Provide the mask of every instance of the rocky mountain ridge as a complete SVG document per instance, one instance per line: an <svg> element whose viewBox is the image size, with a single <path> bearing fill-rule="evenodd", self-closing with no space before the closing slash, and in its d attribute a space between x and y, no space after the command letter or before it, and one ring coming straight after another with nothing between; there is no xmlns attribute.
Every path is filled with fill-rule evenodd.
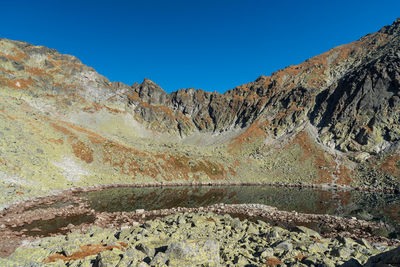
<svg viewBox="0 0 400 267"><path fill-rule="evenodd" d="M143 121L151 124L155 116L152 106L140 105L144 102L149 105L164 106L170 109L165 111L177 115L176 124L168 123L170 130L178 132L182 135L187 135L196 130L203 131L220 132L237 127L242 128L247 127L260 118L271 122L269 132L278 137L280 130L308 120L317 127L327 145L342 151L361 151L377 153L391 145L386 142L394 142L398 140L397 128L393 121L397 115L393 113L389 115L392 125L390 130L384 126L374 127L367 131L368 123L378 116L371 114L364 114L364 111L376 108L380 105L389 106L395 111L398 80L399 19L393 25L382 28L379 32L368 35L350 44L334 48L297 66L290 66L274 73L269 77L261 76L254 82L239 86L222 94L205 92L201 90L183 89L167 95L159 86L147 79L141 84L136 84L132 86L136 94L130 102L140 106L136 108ZM357 113L364 118L354 128L338 131L334 126L342 128L344 123L355 124L348 121L349 112L351 116ZM340 123L331 113L347 112L346 119ZM364 73L364 80L350 81L350 77L359 76ZM348 93L344 87L352 83L354 88ZM329 105L325 102L339 97L343 98ZM359 94L355 99L348 99L351 94ZM345 110L352 106L362 110ZM185 121L183 115L190 118L192 122ZM383 93L383 99L375 98ZM380 73L382 77L371 77ZM377 99L370 105L371 98ZM363 97L363 103L355 103L360 101Z"/></svg>
<svg viewBox="0 0 400 267"><path fill-rule="evenodd" d="M399 92L400 86L400 18L392 24L349 44L336 47L297 65L287 67L268 76L260 76L257 80L237 87L223 94L185 88L168 94L158 85L148 79L130 86L117 82L111 82L91 68L84 65L75 57L61 54L53 49L5 39L0 39L0 114L2 122L0 129L0 181L12 200L17 191L24 195L43 193L53 189L121 182L128 183L153 180L157 182L180 181L195 181L201 182L213 180L240 181L323 183L354 185L395 185L399 183L400 172L397 149L400 136Z"/></svg>

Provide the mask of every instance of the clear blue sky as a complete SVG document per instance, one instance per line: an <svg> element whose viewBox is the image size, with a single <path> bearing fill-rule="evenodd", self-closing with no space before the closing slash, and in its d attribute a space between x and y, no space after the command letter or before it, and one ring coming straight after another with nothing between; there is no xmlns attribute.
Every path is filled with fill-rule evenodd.
<svg viewBox="0 0 400 267"><path fill-rule="evenodd" d="M192 87L222 92L241 84L255 80L259 75L267 75L288 65L297 64L312 56L319 54L335 46L353 41L368 33L375 32L385 25L390 24L400 15L400 0L363 1L341 0L292 1L284 0L277 1L257 0L150 0L132 1L72 0L64 1L58 0L38 1L0 0L0 37L24 41L57 49L60 52L77 56L83 63L92 67L112 81L121 81L130 85L135 82L140 82L146 77L156 82L168 92L178 89Z"/></svg>

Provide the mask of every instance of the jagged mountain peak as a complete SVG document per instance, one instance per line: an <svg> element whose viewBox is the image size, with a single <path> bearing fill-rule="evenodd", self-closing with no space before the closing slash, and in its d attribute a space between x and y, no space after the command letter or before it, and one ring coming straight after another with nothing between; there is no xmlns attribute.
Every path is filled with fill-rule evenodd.
<svg viewBox="0 0 400 267"><path fill-rule="evenodd" d="M383 27L382 28L379 32L392 35L397 34L400 32L400 17L396 19L391 25L387 25Z"/></svg>
<svg viewBox="0 0 400 267"><path fill-rule="evenodd" d="M139 96L141 100L150 104L154 104L158 105L162 104L166 101L167 97L167 94L159 85L147 78L145 78L142 83L132 86L133 90L138 93Z"/></svg>

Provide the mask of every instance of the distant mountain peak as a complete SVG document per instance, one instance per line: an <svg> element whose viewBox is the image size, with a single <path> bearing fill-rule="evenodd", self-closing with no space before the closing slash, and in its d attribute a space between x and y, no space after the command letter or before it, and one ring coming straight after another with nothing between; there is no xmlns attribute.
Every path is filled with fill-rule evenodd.
<svg viewBox="0 0 400 267"><path fill-rule="evenodd" d="M380 31L381 32L392 35L400 32L400 17L396 19L391 25L387 25L383 27L382 28Z"/></svg>

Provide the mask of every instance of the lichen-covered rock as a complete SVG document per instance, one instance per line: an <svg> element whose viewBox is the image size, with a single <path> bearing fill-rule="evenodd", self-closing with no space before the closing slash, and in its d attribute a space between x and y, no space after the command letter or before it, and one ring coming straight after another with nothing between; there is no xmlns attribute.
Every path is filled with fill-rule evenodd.
<svg viewBox="0 0 400 267"><path fill-rule="evenodd" d="M291 251L293 248L293 246L291 242L287 240L284 241L278 242L279 243L274 246L274 247L278 249L282 249L286 251Z"/></svg>
<svg viewBox="0 0 400 267"><path fill-rule="evenodd" d="M27 266L33 264L39 264L43 262L50 254L51 253L49 250L39 247L32 247L24 248L20 247L7 259L10 261L20 265L21 266Z"/></svg>
<svg viewBox="0 0 400 267"><path fill-rule="evenodd" d="M118 262L119 263L123 256L122 251L121 251L117 249L112 249L114 250L106 250L98 254L96 260L99 267L117 266Z"/></svg>
<svg viewBox="0 0 400 267"><path fill-rule="evenodd" d="M219 243L213 240L186 240L188 241L172 242L169 246L165 253L169 261L170 266L193 265L207 264L209 266L219 266L220 261L219 252Z"/></svg>
<svg viewBox="0 0 400 267"><path fill-rule="evenodd" d="M139 243L136 247L137 250L142 252L146 255L150 257L153 257L155 254L155 249L147 244Z"/></svg>
<svg viewBox="0 0 400 267"><path fill-rule="evenodd" d="M296 226L296 230L300 232L304 233L309 236L311 237L315 237L316 238L321 239L321 237L319 233L309 228L302 226Z"/></svg>
<svg viewBox="0 0 400 267"><path fill-rule="evenodd" d="M62 251L66 256L70 256L74 253L80 250L80 245L76 243L67 243L62 247Z"/></svg>
<svg viewBox="0 0 400 267"><path fill-rule="evenodd" d="M312 236L296 231L292 232L279 227L273 227L263 222L252 222L245 220L240 221L244 231L231 227L232 223L239 225L237 220L228 215L219 215L211 213L185 213L170 215L158 220L148 221L141 225L126 228L119 232L109 229L103 231L114 238L118 237L118 241L112 244L106 244L86 245L92 242L88 233L75 232L67 235L76 239L54 237L46 238L37 241L30 247L20 247L8 258L0 260L1 264L7 266L41 265L46 264L54 266L90 266L94 264L98 266L191 266L196 265L217 266L230 264L235 265L271 265L284 264L289 266L306 265L337 266L345 263L354 265L356 261L362 264L368 263L396 261L398 249L382 254L378 254L391 248L384 248L347 239L341 237L316 239L317 233L311 232ZM66 240L64 246L71 244L81 245L81 250L68 256L63 253L54 252L52 239L57 240ZM249 233L244 229L251 229L258 228L259 233ZM97 240L92 227L89 231L93 238ZM142 233L144 237L137 240L138 233ZM280 233L272 239L270 233ZM99 236L100 227L95 231Z"/></svg>

